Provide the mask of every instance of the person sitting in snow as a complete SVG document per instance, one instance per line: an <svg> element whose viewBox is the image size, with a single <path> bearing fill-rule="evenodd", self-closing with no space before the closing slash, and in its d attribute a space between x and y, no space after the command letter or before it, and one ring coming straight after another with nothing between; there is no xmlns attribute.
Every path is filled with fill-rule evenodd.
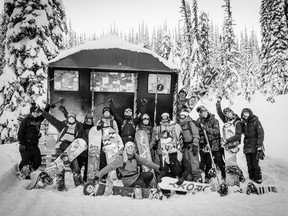
<svg viewBox="0 0 288 216"><path fill-rule="evenodd" d="M117 169L122 177L123 186L134 187L137 185L142 188L148 188L154 176L152 172L139 172L138 166L144 165L151 169L159 170L160 166L146 159L139 156L136 152L136 147L134 143L128 140L124 148L122 148L116 156L114 160L105 167L96 173L95 180L98 181L105 175L111 171Z"/></svg>
<svg viewBox="0 0 288 216"><path fill-rule="evenodd" d="M109 99L109 105L112 112L119 126L121 124L120 135L121 136L124 146L126 142L130 141L134 142L134 140L136 129L136 125L140 123L141 121L141 115L145 113L147 101L146 99L142 99L141 102L140 112L138 114L134 119L133 117L133 113L131 108L126 108L124 112L124 117L122 118L115 110L114 104L112 99Z"/></svg>
<svg viewBox="0 0 288 216"><path fill-rule="evenodd" d="M165 147L168 153L169 154L165 156L164 161L164 165L160 173L157 177L157 181L158 183L162 182L162 177L166 177L165 176L174 178L178 178L178 181L175 183L178 185L182 185L185 179L186 180L190 181L192 180L191 171L191 166L189 162L186 158L176 147L175 143L171 142L170 142L165 145Z"/></svg>
<svg viewBox="0 0 288 216"><path fill-rule="evenodd" d="M244 108L241 113L241 118L244 125L243 127L244 141L243 139L244 145L243 150L245 155L248 169L249 178L253 181L259 184L263 183L262 182L262 174L261 169L259 165L259 159L263 160L265 155L264 154L264 147L263 143L264 139L264 131L262 125L257 116L253 114L252 110L248 108Z"/></svg>
<svg viewBox="0 0 288 216"><path fill-rule="evenodd" d="M57 157L62 154L65 150L76 138L80 138L82 136L83 128L83 124L76 120L76 114L71 112L64 113L65 117L66 115L66 120L62 121L59 120L47 112L46 113L45 108L42 114L48 121L50 123L60 132L57 139L55 149L56 147L56 155ZM79 168L77 159L76 159L71 162L71 166L70 166L73 173L73 178L75 186L79 186L82 182L80 178ZM67 190L66 186L65 185L65 168L64 170L60 172L57 176L56 182L57 184L57 189L60 191ZM46 107L51 105L48 104Z"/></svg>
<svg viewBox="0 0 288 216"><path fill-rule="evenodd" d="M37 170L41 164L41 155L40 150L38 146L40 137L41 137L40 128L41 122L45 119L38 108L34 102L30 108L30 113L21 121L18 132L19 150L21 157L21 161L19 165L19 169L22 173L18 175L24 175L25 178L30 178L30 174L33 170Z"/></svg>

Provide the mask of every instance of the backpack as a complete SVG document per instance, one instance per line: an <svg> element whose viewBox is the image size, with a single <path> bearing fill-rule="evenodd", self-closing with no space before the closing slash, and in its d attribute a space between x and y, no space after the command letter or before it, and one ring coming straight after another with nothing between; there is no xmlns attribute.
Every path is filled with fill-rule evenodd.
<svg viewBox="0 0 288 216"><path fill-rule="evenodd" d="M186 122L187 127L185 128L182 127L182 131L183 141L186 143L191 143L193 141L193 137L191 125L190 124L191 122L195 124L195 126L198 128L199 132L200 135L200 128L202 131L202 129L199 123L196 121L192 119L191 121Z"/></svg>

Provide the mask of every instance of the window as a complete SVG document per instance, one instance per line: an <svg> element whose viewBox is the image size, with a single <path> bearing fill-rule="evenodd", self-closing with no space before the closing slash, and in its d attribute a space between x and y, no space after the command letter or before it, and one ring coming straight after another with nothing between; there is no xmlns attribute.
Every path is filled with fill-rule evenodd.
<svg viewBox="0 0 288 216"><path fill-rule="evenodd" d="M54 73L54 90L63 91L78 91L79 89L79 73L78 71L66 70L55 70Z"/></svg>
<svg viewBox="0 0 288 216"><path fill-rule="evenodd" d="M156 86L157 88L157 93L162 94L170 94L171 82L171 75L159 74L149 74L148 79L148 93L156 93ZM157 78L158 76L158 80Z"/></svg>
<svg viewBox="0 0 288 216"><path fill-rule="evenodd" d="M133 73L112 72L111 72L91 72L90 83L90 89L92 92L92 87L94 87L94 91L101 92L134 92L135 90L135 74Z"/></svg>

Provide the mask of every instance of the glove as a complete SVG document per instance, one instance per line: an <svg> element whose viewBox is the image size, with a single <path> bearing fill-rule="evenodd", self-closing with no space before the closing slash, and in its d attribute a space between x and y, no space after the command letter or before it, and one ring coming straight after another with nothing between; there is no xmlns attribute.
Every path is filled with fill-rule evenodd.
<svg viewBox="0 0 288 216"><path fill-rule="evenodd" d="M59 106L59 110L63 113L66 118L68 114L68 112L65 106L61 105Z"/></svg>
<svg viewBox="0 0 288 216"><path fill-rule="evenodd" d="M156 144L154 144L152 148L153 150L157 150L158 149L158 145Z"/></svg>
<svg viewBox="0 0 288 216"><path fill-rule="evenodd" d="M219 102L223 99L222 98L221 96L217 96L217 102Z"/></svg>
<svg viewBox="0 0 288 216"><path fill-rule="evenodd" d="M19 152L21 153L25 152L26 147L24 146L26 145L20 144L19 147Z"/></svg>
<svg viewBox="0 0 288 216"><path fill-rule="evenodd" d="M114 100L111 98L109 98L108 101L110 103Z"/></svg>
<svg viewBox="0 0 288 216"><path fill-rule="evenodd" d="M179 184L179 186L183 184L184 180L183 176L182 178L181 176L176 183L178 186Z"/></svg>
<svg viewBox="0 0 288 216"><path fill-rule="evenodd" d="M162 180L161 176L158 176L156 180L158 182L156 183L161 183L162 181Z"/></svg>
<svg viewBox="0 0 288 216"><path fill-rule="evenodd" d="M265 154L262 148L259 148L258 147L256 156L257 160L264 160L265 156Z"/></svg>
<svg viewBox="0 0 288 216"><path fill-rule="evenodd" d="M192 145L192 152L193 156L196 156L198 152L198 146L194 145Z"/></svg>
<svg viewBox="0 0 288 216"><path fill-rule="evenodd" d="M164 168L160 166L159 169L160 172L164 170Z"/></svg>

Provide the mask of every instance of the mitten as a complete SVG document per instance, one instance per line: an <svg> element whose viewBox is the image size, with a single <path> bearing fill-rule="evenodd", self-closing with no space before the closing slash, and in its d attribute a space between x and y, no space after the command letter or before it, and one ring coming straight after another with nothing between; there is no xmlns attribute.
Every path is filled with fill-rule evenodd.
<svg viewBox="0 0 288 216"><path fill-rule="evenodd" d="M95 176L94 179L95 182L98 182L99 181L99 177L97 176Z"/></svg>
<svg viewBox="0 0 288 216"><path fill-rule="evenodd" d="M265 156L265 154L262 148L259 148L258 147L256 156L257 160L264 160Z"/></svg>
<svg viewBox="0 0 288 216"><path fill-rule="evenodd" d="M184 180L183 176L182 178L181 176L176 183L178 186L179 184L179 186L183 184Z"/></svg>

